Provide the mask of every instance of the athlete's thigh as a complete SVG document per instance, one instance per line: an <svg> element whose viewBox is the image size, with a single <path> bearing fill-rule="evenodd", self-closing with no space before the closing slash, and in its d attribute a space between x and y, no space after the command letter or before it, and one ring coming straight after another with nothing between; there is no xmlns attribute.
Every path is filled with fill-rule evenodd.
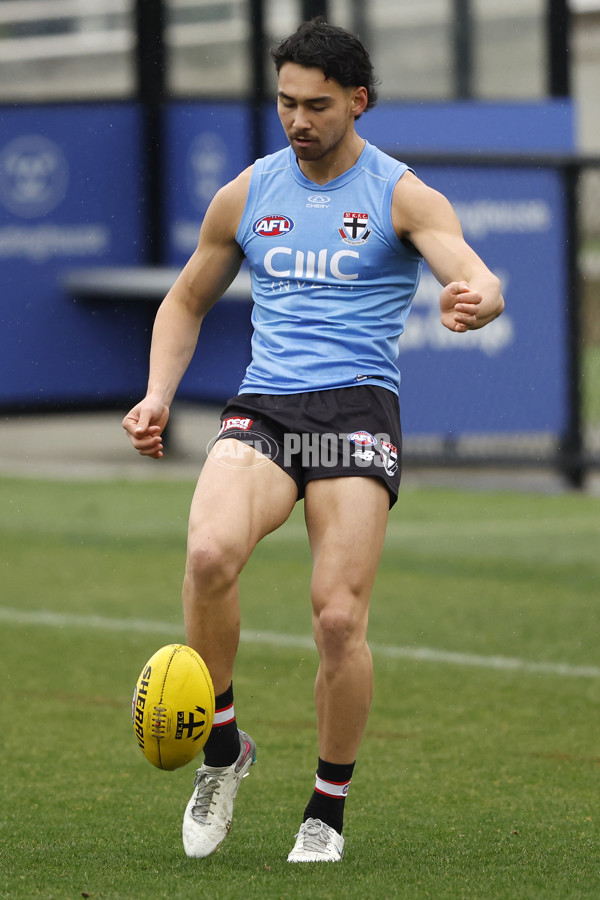
<svg viewBox="0 0 600 900"><path fill-rule="evenodd" d="M383 546L389 510L389 493L381 480L373 477L349 477L327 478L310 481L306 487L305 514L314 567L313 582L321 604L327 602L327 597L344 595L354 599L361 604L368 604Z"/></svg>
<svg viewBox="0 0 600 900"><path fill-rule="evenodd" d="M197 539L218 541L229 545L235 553L246 559L258 541L286 521L297 499L298 491L295 482L281 468L249 446L233 438L219 440L212 449L202 469L191 505L189 525L189 543Z"/></svg>

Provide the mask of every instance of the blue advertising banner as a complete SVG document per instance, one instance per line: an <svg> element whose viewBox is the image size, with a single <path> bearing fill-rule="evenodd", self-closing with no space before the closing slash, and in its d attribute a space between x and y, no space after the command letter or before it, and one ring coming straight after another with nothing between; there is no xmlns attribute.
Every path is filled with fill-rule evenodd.
<svg viewBox="0 0 600 900"><path fill-rule="evenodd" d="M504 315L481 330L457 335L444 328L439 321L439 284L426 268L405 331L400 340L401 403L405 433L453 435L531 432L562 433L568 421L566 323L567 274L564 194L560 172L548 169L531 169L472 167L441 168L417 167L419 177L448 196L460 218L467 241L501 279L507 306Z"/></svg>
<svg viewBox="0 0 600 900"><path fill-rule="evenodd" d="M251 163L249 137L250 117L247 105L240 103L171 103L166 112L167 175L165 189L165 200L167 220L167 264L183 267L196 247L201 224L209 204L217 190ZM250 294L246 298L220 301L205 319L198 349L178 390L178 398L219 402L237 393L250 357Z"/></svg>
<svg viewBox="0 0 600 900"><path fill-rule="evenodd" d="M146 322L135 309L90 307L73 302L62 289L63 274L74 266L133 264L142 260L144 202L140 195L139 138L139 116L137 108L123 104L7 107L0 109L0 264L2 271L2 292L0 304L0 405L7 407L99 402L111 397L138 393L144 386L134 360L147 355Z"/></svg>
<svg viewBox="0 0 600 900"><path fill-rule="evenodd" d="M211 200L219 188L234 178L251 163L249 138L250 118L248 106L242 103L181 102L169 104L165 114L166 149L167 171L165 189L165 204L168 226L167 251L167 265L184 265L196 247L201 223Z"/></svg>
<svg viewBox="0 0 600 900"><path fill-rule="evenodd" d="M359 131L367 140L389 151L398 148L419 152L431 151L477 153L568 153L575 149L575 129L574 104L567 97L529 102L486 102L463 101L432 103L382 103L361 118Z"/></svg>

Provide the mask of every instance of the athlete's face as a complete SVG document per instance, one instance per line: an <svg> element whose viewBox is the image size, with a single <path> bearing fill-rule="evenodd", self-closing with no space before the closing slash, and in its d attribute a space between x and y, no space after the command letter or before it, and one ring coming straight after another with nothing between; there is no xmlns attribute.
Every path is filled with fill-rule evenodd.
<svg viewBox="0 0 600 900"><path fill-rule="evenodd" d="M365 109L368 94L364 87L343 87L334 79L327 79L319 68L308 68L288 61L281 66L278 79L278 113L288 139L298 159L308 161L321 160L340 146L349 135L354 136L354 119Z"/></svg>

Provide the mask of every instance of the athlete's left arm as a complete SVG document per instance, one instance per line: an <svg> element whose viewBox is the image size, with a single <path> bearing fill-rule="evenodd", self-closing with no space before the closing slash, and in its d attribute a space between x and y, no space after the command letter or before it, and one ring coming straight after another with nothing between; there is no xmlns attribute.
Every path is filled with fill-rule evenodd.
<svg viewBox="0 0 600 900"><path fill-rule="evenodd" d="M441 321L450 331L463 332L483 327L502 313L504 305L500 282L465 240L459 221L449 201L440 193L426 185L408 170L397 183L392 200L392 219L396 232L401 239L408 239L421 253L439 282L444 286L440 297Z"/></svg>

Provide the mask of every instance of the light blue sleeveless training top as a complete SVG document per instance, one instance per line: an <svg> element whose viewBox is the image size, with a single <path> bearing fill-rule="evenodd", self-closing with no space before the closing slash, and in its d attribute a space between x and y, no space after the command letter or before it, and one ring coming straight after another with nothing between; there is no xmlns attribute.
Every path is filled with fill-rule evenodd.
<svg viewBox="0 0 600 900"><path fill-rule="evenodd" d="M255 162L247 200L236 238L249 262L252 282L253 312L252 358L239 393L286 394L352 386L363 383L377 384L397 392L400 378L396 363L398 339L403 330L419 280L422 262L420 255L399 240L392 227L391 202L394 186L408 168L367 143L355 166L322 187L305 178L290 147Z"/></svg>

